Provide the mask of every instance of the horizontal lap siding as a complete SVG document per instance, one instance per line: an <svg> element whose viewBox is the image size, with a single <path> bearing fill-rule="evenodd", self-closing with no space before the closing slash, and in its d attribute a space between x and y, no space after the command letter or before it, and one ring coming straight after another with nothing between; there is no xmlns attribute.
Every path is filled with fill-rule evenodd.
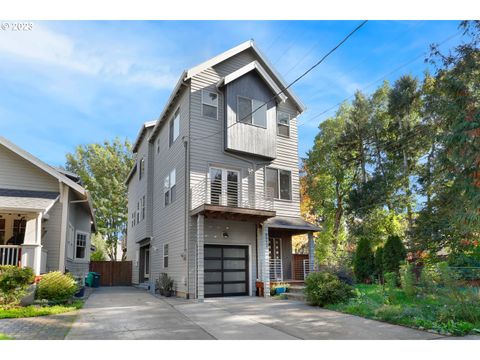
<svg viewBox="0 0 480 360"><path fill-rule="evenodd" d="M2 145L0 145L0 188L43 191L50 191L59 192L58 180L13 152Z"/></svg>
<svg viewBox="0 0 480 360"><path fill-rule="evenodd" d="M185 152L183 137L188 135L189 101L189 90L184 88L172 108L165 121L161 126L157 137L160 137L160 154L156 153L156 139L154 139L153 178L153 239L151 243L151 279L158 279L160 273L165 272L174 280L175 290L186 293L187 267L186 260L181 256L184 252L185 220ZM164 179L174 167L176 171L176 201L164 207ZM180 105L180 134L173 144L169 148L169 121L176 110ZM169 243L169 268L163 268L163 245Z"/></svg>
<svg viewBox="0 0 480 360"><path fill-rule="evenodd" d="M60 246L61 223L62 221L62 204L58 200L48 213L49 217L47 221L42 224L42 226L45 230L45 234L42 238L42 245L45 250L47 250L47 257L46 272L59 270Z"/></svg>

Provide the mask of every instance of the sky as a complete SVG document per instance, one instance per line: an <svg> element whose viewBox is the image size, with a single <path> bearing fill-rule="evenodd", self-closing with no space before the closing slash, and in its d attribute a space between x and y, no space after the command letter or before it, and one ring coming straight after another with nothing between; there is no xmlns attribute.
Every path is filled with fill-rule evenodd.
<svg viewBox="0 0 480 360"><path fill-rule="evenodd" d="M142 123L158 118L181 72L249 39L253 39L288 84L317 61L358 25L360 21L71 21L35 21L31 32L0 31L0 134L44 161L54 166L64 165L66 153L73 152L77 145L119 138L134 141ZM370 21L356 33L324 62L292 87L308 109L299 118L299 156L303 157L311 147L320 122L333 115L339 103L352 96L357 89L370 93L385 79L392 82L404 73L420 77L429 66L423 61L431 43L443 43L440 49L447 50L462 41L457 21Z"/></svg>

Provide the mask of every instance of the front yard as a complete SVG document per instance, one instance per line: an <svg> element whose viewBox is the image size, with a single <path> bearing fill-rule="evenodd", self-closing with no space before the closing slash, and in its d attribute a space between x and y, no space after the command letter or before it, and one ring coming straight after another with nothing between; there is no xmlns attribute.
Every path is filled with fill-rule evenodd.
<svg viewBox="0 0 480 360"><path fill-rule="evenodd" d="M328 309L390 323L426 330L435 331L441 334L461 336L469 334L480 334L480 303L476 301L459 301L455 302L441 289L437 292L426 294L418 294L408 297L402 287L387 291L383 285L371 285L359 284L355 286L356 296L348 301L343 303L326 305ZM470 291L475 297L475 291L478 299L479 290L458 289L459 293Z"/></svg>
<svg viewBox="0 0 480 360"><path fill-rule="evenodd" d="M83 305L83 301L79 300L76 300L69 304L46 306L32 305L24 307L0 307L0 319L15 318L34 317L39 316L54 315L72 311L80 309Z"/></svg>

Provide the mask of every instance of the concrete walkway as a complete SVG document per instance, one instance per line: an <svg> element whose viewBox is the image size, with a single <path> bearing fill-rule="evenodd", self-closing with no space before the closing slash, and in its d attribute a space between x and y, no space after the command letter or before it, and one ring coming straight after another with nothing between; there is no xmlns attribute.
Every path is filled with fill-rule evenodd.
<svg viewBox="0 0 480 360"><path fill-rule="evenodd" d="M439 335L375 321L309 306L299 302L275 300L268 300L252 297L243 297L208 299L203 303L172 298L166 299L153 296L143 290L127 287L99 288L88 300L72 327L66 339L280 339L284 340L291 339L441 339Z"/></svg>

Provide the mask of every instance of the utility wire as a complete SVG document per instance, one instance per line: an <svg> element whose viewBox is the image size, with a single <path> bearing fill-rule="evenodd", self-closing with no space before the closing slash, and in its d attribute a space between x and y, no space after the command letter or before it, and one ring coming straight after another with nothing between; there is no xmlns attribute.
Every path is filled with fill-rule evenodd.
<svg viewBox="0 0 480 360"><path fill-rule="evenodd" d="M425 56L429 52L422 52L422 53L405 63L392 70L383 76L372 82L368 84L364 87L356 91L363 91L369 88L375 84L385 79L394 73L403 68L407 66L421 58ZM299 124L298 123L298 127L304 125L325 114L335 109L346 101L354 97L355 95L354 93L346 98L334 105L316 114L309 119ZM454 38L462 33L462 30L453 34L438 44L440 46Z"/></svg>
<svg viewBox="0 0 480 360"><path fill-rule="evenodd" d="M333 48L328 52L318 61L303 73L299 76L287 86L274 95L273 97L239 120L233 123L225 128L228 129L237 124L242 122L246 119L250 117L257 111L272 101L278 96L283 93L303 78L318 66L324 61L343 44L356 32L368 22L368 20L365 20L347 35ZM202 140L216 135L221 133L225 130L223 129L215 132L201 137L195 138L191 138L191 142L192 141Z"/></svg>

